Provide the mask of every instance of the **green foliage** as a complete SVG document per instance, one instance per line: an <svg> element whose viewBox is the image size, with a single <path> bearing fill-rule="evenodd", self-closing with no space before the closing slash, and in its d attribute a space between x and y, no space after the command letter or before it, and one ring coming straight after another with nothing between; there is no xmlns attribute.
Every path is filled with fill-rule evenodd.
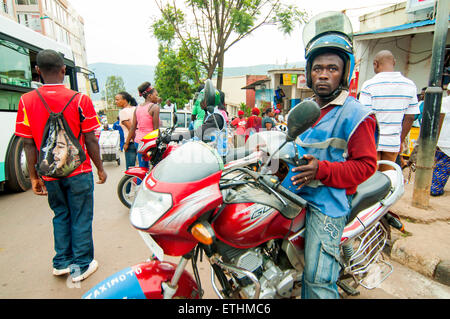
<svg viewBox="0 0 450 319"><path fill-rule="evenodd" d="M244 116L248 118L250 115L251 117L251 109L250 107L246 105L247 104L243 102L241 103L240 104L239 109L243 111L244 111Z"/></svg>
<svg viewBox="0 0 450 319"><path fill-rule="evenodd" d="M306 12L300 10L293 5L289 5L285 6L281 5L275 11L274 22L278 24L279 30L286 34L290 34L293 30L295 26L295 22L306 23L308 18Z"/></svg>
<svg viewBox="0 0 450 319"><path fill-rule="evenodd" d="M108 108L112 108L115 107L115 95L120 92L126 90L125 87L124 82L121 76L116 76L112 75L114 76L109 76L107 77L105 86L103 90L102 91L102 99L105 100Z"/></svg>
<svg viewBox="0 0 450 319"><path fill-rule="evenodd" d="M225 53L229 48L257 29L268 24L277 24L283 33L291 33L297 23L305 23L306 13L293 5L284 5L281 0L184 0L184 11L176 8L176 0L155 0L162 15L158 25L162 29L154 33L160 40L174 37L178 42L177 46L180 56L194 75L189 76L199 83L202 74L206 74L206 78L211 78L216 71L218 78L218 86L220 90L223 71Z"/></svg>
<svg viewBox="0 0 450 319"><path fill-rule="evenodd" d="M159 61L156 67L155 74L155 86L162 100L163 105L168 98L172 103L176 103L178 109L182 109L192 96L194 92L194 88L198 85L200 75L197 60L190 55L195 53L195 49L187 50L188 45L194 48L199 45L194 41L184 44L176 45L174 28L170 25L161 19L154 22L152 26L153 35L156 37L159 43L159 51L158 55ZM177 16L171 16L171 19L177 19Z"/></svg>

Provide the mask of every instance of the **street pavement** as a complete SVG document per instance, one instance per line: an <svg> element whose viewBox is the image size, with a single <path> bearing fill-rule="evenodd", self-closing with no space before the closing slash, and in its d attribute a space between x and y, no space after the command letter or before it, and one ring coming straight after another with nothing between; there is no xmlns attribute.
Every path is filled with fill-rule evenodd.
<svg viewBox="0 0 450 319"><path fill-rule="evenodd" d="M16 194L0 194L0 273L0 299L78 299L88 290L101 281L118 271L135 264L145 261L149 256L150 252L135 229L130 225L127 208L122 205L116 195L116 188L124 170L123 163L120 167L114 162L105 162L105 168L109 176L105 185L95 185L95 201L93 231L96 259L99 263L99 268L92 276L80 283L73 285L67 276L56 277L51 274L53 254L52 213L48 206L47 198L34 195L31 190ZM432 299L450 299L450 287L437 282L433 276L428 276L425 266L413 270L412 265L402 262L401 258L394 259L394 251L398 255L408 247L413 240L429 242L429 246L419 249L419 243L414 245L415 251L433 252L435 248L439 260L447 258L444 254L449 252L448 245L448 219L437 218L430 212L426 212L431 217L428 223L419 223L416 218L402 218L411 236L404 237L399 233L394 232L390 252L387 257L394 267L394 273L384 281L379 288L372 290L360 289L361 295L349 299L406 299L411 298ZM205 259L199 265L199 270L205 292L204 298L213 299L217 298L210 283L210 269ZM407 207L408 185L407 190L400 208ZM169 261L177 263L179 258L164 256ZM450 196L444 195L443 199L450 200ZM192 273L190 265L187 270ZM436 260L432 264L440 264Z"/></svg>
<svg viewBox="0 0 450 319"><path fill-rule="evenodd" d="M394 260L426 276L446 285L450 286L450 187L449 182L446 186L444 195L436 197L430 196L430 209L421 209L412 206L412 202L414 185L414 173L409 182L405 186L405 192L402 198L393 206L392 211L401 217L401 219L405 226L406 233L402 233L394 229L390 247L391 245L390 257ZM409 174L409 168L405 168L404 174L406 178Z"/></svg>

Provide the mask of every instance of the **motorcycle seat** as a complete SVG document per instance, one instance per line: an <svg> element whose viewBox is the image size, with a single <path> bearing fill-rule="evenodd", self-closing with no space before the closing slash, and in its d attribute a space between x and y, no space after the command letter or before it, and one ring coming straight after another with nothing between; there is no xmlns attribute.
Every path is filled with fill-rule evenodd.
<svg viewBox="0 0 450 319"><path fill-rule="evenodd" d="M228 163L231 161L243 158L249 155L250 155L251 152L249 148L244 146L242 147L229 149L229 150L225 158L226 163Z"/></svg>
<svg viewBox="0 0 450 319"><path fill-rule="evenodd" d="M377 202L383 199L389 192L391 188L391 181L389 177L382 172L376 171L374 175L358 186L353 198L348 222L351 222L359 212L373 205Z"/></svg>

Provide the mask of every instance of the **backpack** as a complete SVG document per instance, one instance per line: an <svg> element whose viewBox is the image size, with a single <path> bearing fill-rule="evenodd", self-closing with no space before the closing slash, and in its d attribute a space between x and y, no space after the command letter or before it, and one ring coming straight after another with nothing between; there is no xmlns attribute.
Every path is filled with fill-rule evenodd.
<svg viewBox="0 0 450 319"><path fill-rule="evenodd" d="M53 113L50 108L38 90L36 89L38 95L45 107L49 113L49 117L44 128L43 136L39 152L36 169L39 175L56 178L61 178L66 177L70 174L86 160L86 155L79 141L81 134L81 130L77 140L63 115L64 111L79 92L75 93L60 113Z"/></svg>

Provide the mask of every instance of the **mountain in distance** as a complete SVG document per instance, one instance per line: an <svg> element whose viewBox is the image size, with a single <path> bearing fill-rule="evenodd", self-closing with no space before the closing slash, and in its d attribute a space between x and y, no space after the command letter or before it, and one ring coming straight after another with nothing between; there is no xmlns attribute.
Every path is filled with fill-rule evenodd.
<svg viewBox="0 0 450 319"><path fill-rule="evenodd" d="M123 80L127 92L128 92L137 99L138 97L137 87L143 82L148 81L153 84L154 82L154 73L157 66L144 65L114 64L110 63L94 63L89 65L89 69L93 71L98 81L100 92L91 96L94 101L97 101L101 99L101 92L104 91L106 80L108 76L121 76ZM231 77L249 75L267 75L269 70L305 67L305 61L301 61L299 62L280 64L266 64L242 67L228 67L224 68L224 77Z"/></svg>
<svg viewBox="0 0 450 319"><path fill-rule="evenodd" d="M154 78L155 66L145 65L132 65L124 64L102 63L94 63L87 66L94 72L98 82L100 92L91 95L92 99L96 101L101 99L102 93L105 89L106 80L108 76L121 76L123 80L127 92L136 98L138 97L137 87L144 82L147 81L154 84Z"/></svg>

